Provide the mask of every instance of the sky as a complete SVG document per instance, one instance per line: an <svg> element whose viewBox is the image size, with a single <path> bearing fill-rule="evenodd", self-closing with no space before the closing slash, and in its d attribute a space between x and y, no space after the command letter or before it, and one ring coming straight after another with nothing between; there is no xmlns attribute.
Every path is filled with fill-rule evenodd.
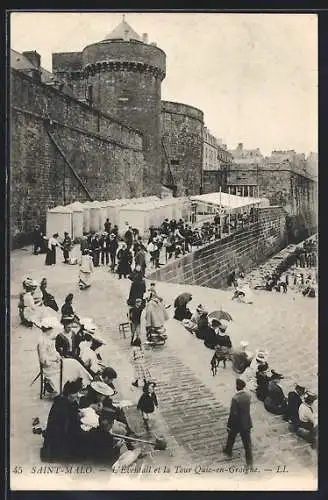
<svg viewBox="0 0 328 500"><path fill-rule="evenodd" d="M194 106L204 111L205 124L214 136L221 138L233 150L241 141L246 149L260 148L262 153L268 155L273 149L291 149L306 153L318 150L318 75L317 18L315 14L195 13L158 13L125 12L125 19L138 34L149 33L149 42L155 42L166 54L166 77L162 84L162 99L180 102ZM81 51L87 45L101 40L122 21L122 12L22 12L10 13L10 46L17 51L36 50L41 56L41 64L45 69L52 70L51 56L53 52Z"/></svg>

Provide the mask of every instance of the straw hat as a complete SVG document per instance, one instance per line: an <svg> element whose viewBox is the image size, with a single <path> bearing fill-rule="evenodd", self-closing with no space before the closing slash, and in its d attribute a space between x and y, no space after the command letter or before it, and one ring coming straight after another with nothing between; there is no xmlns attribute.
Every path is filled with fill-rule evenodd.
<svg viewBox="0 0 328 500"><path fill-rule="evenodd" d="M112 396L115 394L114 390L109 386L106 383L98 381L97 381L90 383L90 387L96 392L102 395L111 397Z"/></svg>
<svg viewBox="0 0 328 500"><path fill-rule="evenodd" d="M255 355L256 361L261 362L266 362L267 360L268 353L265 351L261 349L258 349Z"/></svg>

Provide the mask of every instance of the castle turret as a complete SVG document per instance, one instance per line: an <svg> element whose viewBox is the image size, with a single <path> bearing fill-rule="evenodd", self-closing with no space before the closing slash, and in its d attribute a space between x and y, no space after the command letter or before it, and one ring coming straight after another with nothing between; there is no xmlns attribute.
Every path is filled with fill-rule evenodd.
<svg viewBox="0 0 328 500"><path fill-rule="evenodd" d="M159 194L161 183L161 135L160 127L161 105L161 82L165 78L166 64L166 54L156 46L148 43L148 35L139 36L123 18L121 23L101 41L87 46L81 53L65 54L53 54L53 72L69 83L78 98L84 99L97 108L143 133L144 141L144 152L146 164L144 176L145 195L152 194Z"/></svg>

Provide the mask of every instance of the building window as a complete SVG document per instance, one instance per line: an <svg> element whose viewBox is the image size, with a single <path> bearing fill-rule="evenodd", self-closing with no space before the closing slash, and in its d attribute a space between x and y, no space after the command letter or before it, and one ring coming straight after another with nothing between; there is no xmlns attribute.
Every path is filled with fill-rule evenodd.
<svg viewBox="0 0 328 500"><path fill-rule="evenodd" d="M173 165L179 165L180 164L179 160L173 159L172 158L170 162L172 166Z"/></svg>

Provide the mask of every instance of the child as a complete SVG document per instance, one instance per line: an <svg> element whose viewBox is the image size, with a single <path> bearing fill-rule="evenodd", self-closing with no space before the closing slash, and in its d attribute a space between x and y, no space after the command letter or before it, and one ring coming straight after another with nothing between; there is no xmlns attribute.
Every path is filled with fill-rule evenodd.
<svg viewBox="0 0 328 500"><path fill-rule="evenodd" d="M135 381L131 383L133 386L138 387L138 383L139 379L147 381L149 378L149 372L145 365L145 360L140 337L136 337L133 341L131 345L132 345L132 349L131 360L134 367L134 371Z"/></svg>
<svg viewBox="0 0 328 500"><path fill-rule="evenodd" d="M140 337L141 319L141 315L144 308L143 300L141 298L137 298L135 302L135 306L131 307L130 311L129 312L129 317L131 325L131 334L132 332L131 341L131 345L133 345L134 338L136 335L136 338Z"/></svg>
<svg viewBox="0 0 328 500"><path fill-rule="evenodd" d="M140 398L138 402L137 407L142 413L143 418L146 429L148 432L150 429L149 422L150 416L154 411L156 406L158 408L158 401L155 393L155 389L156 383L152 381L145 381L143 389L143 393Z"/></svg>

